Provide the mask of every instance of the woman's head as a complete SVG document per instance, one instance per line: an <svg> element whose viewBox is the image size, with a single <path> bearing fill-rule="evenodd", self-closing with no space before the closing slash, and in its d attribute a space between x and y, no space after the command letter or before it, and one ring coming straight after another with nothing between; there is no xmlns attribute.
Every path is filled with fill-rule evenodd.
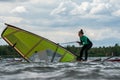
<svg viewBox="0 0 120 80"><path fill-rule="evenodd" d="M78 36L81 36L79 37L83 36L84 33L82 29L78 32Z"/></svg>

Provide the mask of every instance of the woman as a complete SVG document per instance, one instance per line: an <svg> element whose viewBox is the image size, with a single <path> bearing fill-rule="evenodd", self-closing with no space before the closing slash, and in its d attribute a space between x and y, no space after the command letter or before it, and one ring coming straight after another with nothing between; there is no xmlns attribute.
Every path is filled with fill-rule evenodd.
<svg viewBox="0 0 120 80"><path fill-rule="evenodd" d="M81 48L80 54L77 58L78 61L85 60L83 61L87 61L88 55L88 50L92 47L92 43L89 39L89 38L85 36L83 30L81 29L78 33L79 38L80 36L80 42L78 41L79 44L84 46ZM85 59L82 59L83 53L84 51L85 53Z"/></svg>

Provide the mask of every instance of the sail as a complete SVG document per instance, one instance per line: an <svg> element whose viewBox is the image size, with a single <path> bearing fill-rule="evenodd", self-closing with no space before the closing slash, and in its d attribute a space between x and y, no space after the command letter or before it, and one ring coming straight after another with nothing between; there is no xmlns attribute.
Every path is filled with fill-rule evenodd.
<svg viewBox="0 0 120 80"><path fill-rule="evenodd" d="M33 62L35 61L31 59L36 53L36 51L38 55L39 54L38 56L40 56L44 54L45 54L44 57L46 56L46 55L51 57L51 62L52 62L56 60L60 62L70 62L75 61L76 57L76 56L58 44L55 43L41 36L39 36L35 34L25 30L19 28L12 25L6 24L7 26L4 30L1 35L4 40L18 52L23 58L29 62ZM47 60L46 58L45 60Z"/></svg>

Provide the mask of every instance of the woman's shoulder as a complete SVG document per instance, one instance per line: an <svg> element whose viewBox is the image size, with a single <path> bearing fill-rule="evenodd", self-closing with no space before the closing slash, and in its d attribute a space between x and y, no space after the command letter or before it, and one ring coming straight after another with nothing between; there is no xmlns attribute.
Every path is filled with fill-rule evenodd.
<svg viewBox="0 0 120 80"><path fill-rule="evenodd" d="M85 35L81 36L84 38L89 38Z"/></svg>
<svg viewBox="0 0 120 80"><path fill-rule="evenodd" d="M82 40L89 38L87 36L83 35L84 36L80 37L80 39L84 39Z"/></svg>

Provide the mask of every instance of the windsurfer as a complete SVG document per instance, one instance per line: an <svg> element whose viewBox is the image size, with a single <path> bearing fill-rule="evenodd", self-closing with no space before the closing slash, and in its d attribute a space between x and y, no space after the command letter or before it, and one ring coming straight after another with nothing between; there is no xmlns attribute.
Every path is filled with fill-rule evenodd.
<svg viewBox="0 0 120 80"><path fill-rule="evenodd" d="M78 36L80 37L80 43L78 40L77 43L81 44L79 45L83 45L83 47L81 49L80 54L77 58L78 61L84 60L82 61L87 61L88 55L88 51L92 46L93 45L91 41L90 41L88 37L85 36L83 30L82 29L78 32ZM82 58L83 54L84 51L85 53L85 59Z"/></svg>

